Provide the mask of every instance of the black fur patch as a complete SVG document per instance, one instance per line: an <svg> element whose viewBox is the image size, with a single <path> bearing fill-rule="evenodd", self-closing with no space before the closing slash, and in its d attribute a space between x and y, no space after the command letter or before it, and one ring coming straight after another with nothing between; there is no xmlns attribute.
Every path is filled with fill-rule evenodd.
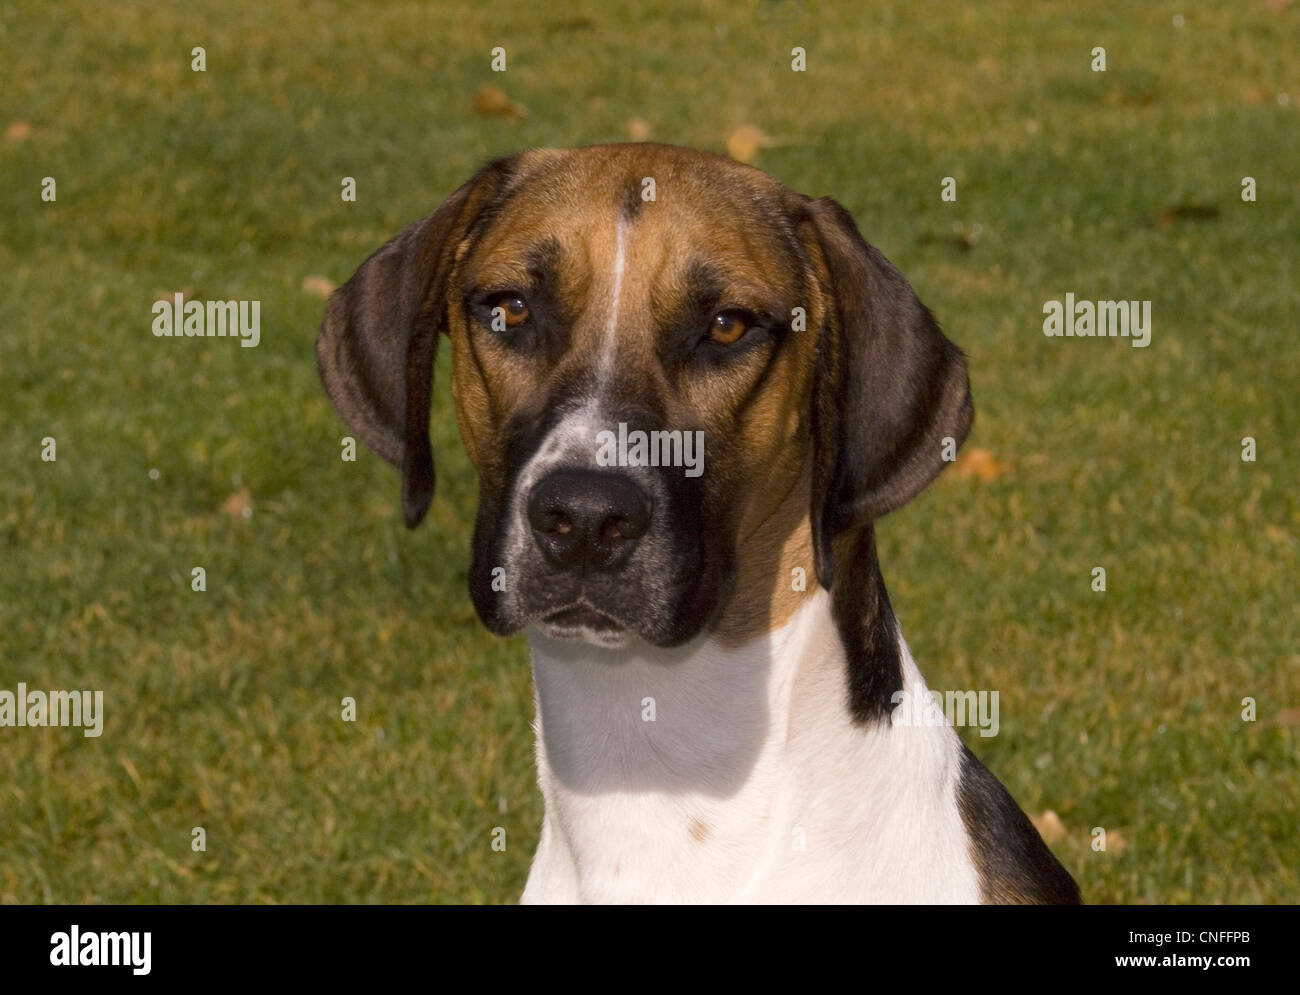
<svg viewBox="0 0 1300 995"><path fill-rule="evenodd" d="M634 220L638 217L646 202L642 196L641 181L633 180L625 190L621 207L621 215L624 220L629 221Z"/></svg>
<svg viewBox="0 0 1300 995"><path fill-rule="evenodd" d="M1082 904L1077 884L1051 852L1027 817L1004 787L964 745L959 790L959 806L971 843L972 856L980 878L981 900L988 904Z"/></svg>
<svg viewBox="0 0 1300 995"><path fill-rule="evenodd" d="M889 721L893 694L902 688L902 670L897 625L879 568L872 526L865 526L842 548L840 561L836 564L836 581L832 593L832 613L845 651L848 669L849 709L855 721L865 723L875 720Z"/></svg>

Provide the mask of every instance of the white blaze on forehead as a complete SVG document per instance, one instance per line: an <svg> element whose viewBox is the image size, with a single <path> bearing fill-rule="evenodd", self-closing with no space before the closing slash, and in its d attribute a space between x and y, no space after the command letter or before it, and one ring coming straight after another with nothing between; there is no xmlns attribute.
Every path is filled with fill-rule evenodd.
<svg viewBox="0 0 1300 995"><path fill-rule="evenodd" d="M603 394L613 378L622 286L627 254L627 222L621 216L616 224L614 258L609 285L609 305L605 335L595 389L582 402L580 407L571 408L550 431L524 467L516 483L516 500L524 500L534 483L552 469L560 465L593 467L598 446L597 433L609 425L602 409Z"/></svg>
<svg viewBox="0 0 1300 995"><path fill-rule="evenodd" d="M602 391L611 378L613 370L623 275L626 267L626 222L621 216L616 225L616 242L615 257L613 265L611 301L606 332L606 338L598 376L598 393Z"/></svg>

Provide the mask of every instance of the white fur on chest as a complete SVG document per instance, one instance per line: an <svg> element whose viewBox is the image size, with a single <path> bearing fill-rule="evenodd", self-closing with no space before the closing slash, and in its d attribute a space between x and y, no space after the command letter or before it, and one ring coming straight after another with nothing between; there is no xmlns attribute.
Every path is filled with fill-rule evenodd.
<svg viewBox="0 0 1300 995"><path fill-rule="evenodd" d="M895 903L977 902L979 886L957 800L961 745L950 726L853 725L847 706L845 662L825 591L811 596L786 626L737 650L704 638L670 651L645 645L611 650L530 634L537 704L539 782L547 806L542 836L523 897L523 902L868 902ZM924 694L924 682L903 644L904 686L911 696Z"/></svg>

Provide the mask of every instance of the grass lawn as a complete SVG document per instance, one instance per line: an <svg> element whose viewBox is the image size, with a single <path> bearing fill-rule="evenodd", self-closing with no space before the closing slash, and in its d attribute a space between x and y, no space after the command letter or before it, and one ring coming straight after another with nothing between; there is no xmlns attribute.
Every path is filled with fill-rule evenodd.
<svg viewBox="0 0 1300 995"><path fill-rule="evenodd" d="M1300 899L1300 692L1296 611L1300 146L1300 5L1097 2L991 3L508 3L21 3L0 6L0 463L0 688L102 688L107 716L99 739L72 729L0 729L0 902L507 902L520 894L542 816L532 763L531 686L524 640L496 640L478 625L465 588L476 484L456 435L445 362L438 368L433 431L440 486L426 524L411 534L401 525L397 474L368 452L340 461L341 425L319 385L312 350L324 303L307 278L343 282L374 247L434 206L487 158L524 147L650 138L720 151L747 124L771 137L754 162L801 192L840 199L970 355L983 469L968 461L878 528L884 573L912 651L932 687L999 690L999 736L962 735L1029 813L1056 812L1064 831L1052 843L1090 902L1294 902ZM261 300L261 344L153 337L153 302L178 290L200 299ZM1152 344L1044 337L1042 305L1065 296L1152 301ZM498 85L525 116L477 113L475 90ZM493 46L507 49L508 71L489 70ZM807 50L807 72L790 71L793 47ZM356 203L341 200L342 177L356 178ZM1106 593L1090 589L1095 566L1107 569ZM356 699L357 721L341 721L342 698ZM191 850L192 828L206 829L207 852ZM206 49L206 72L191 71L193 47ZM206 592L191 591L193 567L206 569ZM939 197L946 176L957 180L956 203ZM1107 71L1091 71L1095 46L1106 48ZM42 178L55 177L57 200L42 201ZM1256 439L1257 460L1242 462L1243 437ZM1092 828L1106 828L1108 849L1093 851Z"/></svg>

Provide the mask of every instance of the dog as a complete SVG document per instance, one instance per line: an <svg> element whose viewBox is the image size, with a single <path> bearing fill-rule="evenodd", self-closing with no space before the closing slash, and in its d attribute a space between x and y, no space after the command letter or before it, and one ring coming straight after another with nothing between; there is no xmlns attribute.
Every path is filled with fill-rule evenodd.
<svg viewBox="0 0 1300 995"><path fill-rule="evenodd" d="M798 195L757 169L703 151L646 143L526 151L488 164L429 215L377 250L329 300L315 350L324 386L341 417L372 450L401 469L404 522L414 528L430 506L435 481L429 434L433 361L440 332L449 336L456 424L480 483L468 588L480 619L496 635L526 632L532 653L543 824L523 903L1078 903L1079 890L1011 797L946 724L895 722L900 693L921 700L928 691L897 626L877 560L873 523L931 483L967 435L974 417L965 359L899 273L835 201Z"/></svg>

